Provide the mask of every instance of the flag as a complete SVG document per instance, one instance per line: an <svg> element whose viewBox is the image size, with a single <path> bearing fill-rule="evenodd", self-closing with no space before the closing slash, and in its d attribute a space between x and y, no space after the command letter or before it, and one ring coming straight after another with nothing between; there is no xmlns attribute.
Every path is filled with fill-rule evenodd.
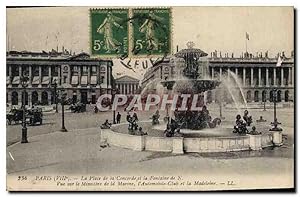
<svg viewBox="0 0 300 197"><path fill-rule="evenodd" d="M276 65L277 67L281 66L281 65L283 61L282 57L279 55L278 56L278 60Z"/></svg>
<svg viewBox="0 0 300 197"><path fill-rule="evenodd" d="M249 40L249 35L246 31L246 39Z"/></svg>

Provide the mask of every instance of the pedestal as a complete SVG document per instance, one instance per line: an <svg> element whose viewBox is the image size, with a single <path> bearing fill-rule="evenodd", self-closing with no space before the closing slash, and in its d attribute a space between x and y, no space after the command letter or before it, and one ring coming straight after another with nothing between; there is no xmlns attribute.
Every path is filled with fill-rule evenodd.
<svg viewBox="0 0 300 197"><path fill-rule="evenodd" d="M185 153L183 151L183 137L174 137L172 138L173 142L173 148L172 153L177 154L181 154Z"/></svg>
<svg viewBox="0 0 300 197"><path fill-rule="evenodd" d="M135 145L134 150L139 151L143 151L145 148L145 136L134 136L135 140L133 141L135 141Z"/></svg>
<svg viewBox="0 0 300 197"><path fill-rule="evenodd" d="M262 137L261 135L248 135L250 138L250 149L253 150L261 150L262 148L262 143L261 145Z"/></svg>
<svg viewBox="0 0 300 197"><path fill-rule="evenodd" d="M273 144L276 146L281 146L283 144L282 135L282 131L271 131L273 135Z"/></svg>

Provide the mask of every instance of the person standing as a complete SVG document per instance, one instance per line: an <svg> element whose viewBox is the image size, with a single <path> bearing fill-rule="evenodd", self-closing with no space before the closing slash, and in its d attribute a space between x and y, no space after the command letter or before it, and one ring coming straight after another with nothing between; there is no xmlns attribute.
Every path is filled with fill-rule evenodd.
<svg viewBox="0 0 300 197"><path fill-rule="evenodd" d="M117 115L116 120L117 118L117 124L120 124L121 119L121 115L118 111Z"/></svg>

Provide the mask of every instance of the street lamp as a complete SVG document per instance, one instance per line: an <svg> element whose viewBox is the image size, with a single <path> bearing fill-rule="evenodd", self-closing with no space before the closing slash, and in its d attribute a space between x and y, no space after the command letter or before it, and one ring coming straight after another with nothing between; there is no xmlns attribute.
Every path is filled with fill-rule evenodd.
<svg viewBox="0 0 300 197"><path fill-rule="evenodd" d="M114 100L116 92L116 90L114 87L112 90L112 98L111 105L113 109L113 124L116 124L116 120L115 115L116 112L113 105Z"/></svg>
<svg viewBox="0 0 300 197"><path fill-rule="evenodd" d="M28 84L27 83L29 79L27 75L28 74L24 72L20 79L23 90L22 105L23 114L22 121L22 136L21 143L28 143L27 136L26 117L26 105L25 107L26 103L26 88Z"/></svg>
<svg viewBox="0 0 300 197"><path fill-rule="evenodd" d="M54 97L55 109L55 113L58 113L58 109L57 96L57 84L56 79L54 79L54 83L52 84L54 88Z"/></svg>
<svg viewBox="0 0 300 197"><path fill-rule="evenodd" d="M271 131L282 131L282 128L278 127L278 125L282 123L278 122L276 115L276 106L278 91L278 89L273 89L272 94L272 96L274 104L274 119L272 123L271 121L271 125L274 127L269 130Z"/></svg>
<svg viewBox="0 0 300 197"><path fill-rule="evenodd" d="M65 128L64 115L64 106L65 102L66 94L62 88L61 93L61 99L62 113L62 127L60 131L63 132L67 132L67 129Z"/></svg>

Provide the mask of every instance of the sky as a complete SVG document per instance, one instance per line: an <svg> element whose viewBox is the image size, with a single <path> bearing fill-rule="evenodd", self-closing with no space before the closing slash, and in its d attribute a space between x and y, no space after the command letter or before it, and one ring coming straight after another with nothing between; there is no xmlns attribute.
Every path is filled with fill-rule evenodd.
<svg viewBox="0 0 300 197"><path fill-rule="evenodd" d="M176 52L176 44L180 49L185 48L188 41L193 41L195 44L195 48L199 48L210 54L213 50L222 51L222 55L227 52L231 54L233 52L237 58L246 50L246 31L250 38L247 42L248 51L252 53L269 51L269 56L274 56L279 52L285 51L286 55L289 56L294 47L294 11L292 7L172 7L172 35L173 51ZM42 8L7 8L7 46L10 50L27 51L49 51L58 47L60 51L62 46L77 53L82 52L89 52L89 9L92 7L55 7L49 8L46 7ZM125 72L119 62L114 62L119 69L114 69L118 72ZM138 78L144 74L131 73Z"/></svg>

